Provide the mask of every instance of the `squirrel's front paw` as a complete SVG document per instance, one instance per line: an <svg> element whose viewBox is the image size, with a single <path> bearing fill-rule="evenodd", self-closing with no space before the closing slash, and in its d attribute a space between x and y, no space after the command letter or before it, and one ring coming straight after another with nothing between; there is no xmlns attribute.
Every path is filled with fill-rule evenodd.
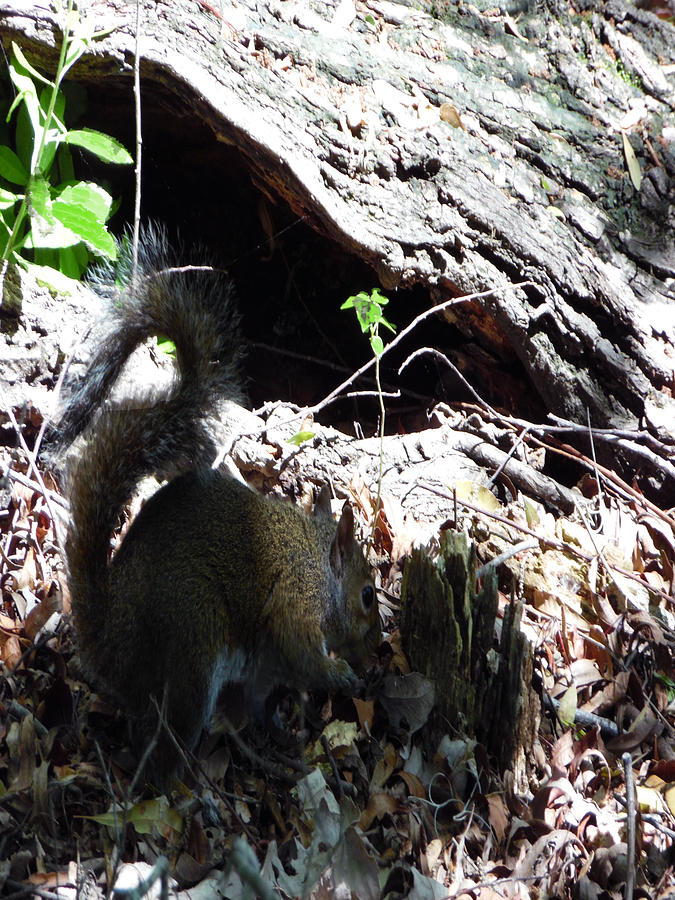
<svg viewBox="0 0 675 900"><path fill-rule="evenodd" d="M354 672L348 663L343 659L334 659L332 668L330 690L340 690L348 694L357 694L364 686L362 681Z"/></svg>

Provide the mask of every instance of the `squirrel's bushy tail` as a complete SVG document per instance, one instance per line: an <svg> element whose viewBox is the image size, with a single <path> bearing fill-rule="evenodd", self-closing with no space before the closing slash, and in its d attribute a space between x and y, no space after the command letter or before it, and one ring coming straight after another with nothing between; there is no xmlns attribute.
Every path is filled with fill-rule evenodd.
<svg viewBox="0 0 675 900"><path fill-rule="evenodd" d="M71 523L66 540L74 616L84 647L95 647L105 606L110 536L117 523L120 512L144 475L191 467L213 448L203 423L208 411L221 398L239 399L241 342L230 280L219 273L175 265L176 255L169 250L166 232L151 226L142 231L139 248L139 271L135 283L117 289L111 272L100 270L96 278L96 288L110 299L105 331L80 383L73 392L56 431L59 443L68 443L93 422L88 442L70 477ZM175 343L178 381L163 390L147 389L102 406L130 354L151 335L162 335ZM123 247L116 274L129 279L131 249Z"/></svg>

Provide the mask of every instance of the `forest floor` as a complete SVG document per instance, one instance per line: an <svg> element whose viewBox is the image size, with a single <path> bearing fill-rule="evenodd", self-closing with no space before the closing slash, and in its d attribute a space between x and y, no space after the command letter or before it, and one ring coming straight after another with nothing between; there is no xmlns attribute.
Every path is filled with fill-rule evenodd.
<svg viewBox="0 0 675 900"><path fill-rule="evenodd" d="M228 735L222 719L204 739L182 787L169 797L133 786L134 766L122 713L81 679L61 558L54 532L54 517L62 518L64 503L49 475L41 487L24 461L14 459L2 513L2 604L0 620L0 889L7 897L74 897L82 886L146 876L161 855L167 858L178 897L245 897L243 884L272 886L286 896L348 896L359 897L467 898L528 897L615 898L672 896L675 889L675 672L673 667L675 530L672 511L662 511L614 476L587 475L578 487L592 513L556 518L533 501L474 487L469 508L465 485L456 492L460 526L476 541L479 565L528 533L539 537L500 568L500 614L508 604L512 584L523 603L522 627L533 648L535 679L526 689L538 693L542 710L538 732L517 777L498 770L483 747L454 723L430 752L426 725L437 686L409 670L397 627L403 561L419 537L419 525L386 496L379 531L379 591L385 636L367 680L366 698L311 698L300 707L297 696L279 696L279 707L295 740L285 747L252 726ZM228 728L239 711L234 700L227 708ZM363 508L369 501L355 486L355 501ZM429 546L433 556L443 522ZM24 433L40 425L27 421Z"/></svg>

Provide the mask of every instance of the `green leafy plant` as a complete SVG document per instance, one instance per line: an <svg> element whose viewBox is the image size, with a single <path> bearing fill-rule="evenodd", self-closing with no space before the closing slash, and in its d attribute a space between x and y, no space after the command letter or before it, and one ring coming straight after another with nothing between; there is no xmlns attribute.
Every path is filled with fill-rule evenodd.
<svg viewBox="0 0 675 900"><path fill-rule="evenodd" d="M12 43L8 74L17 92L4 120L8 124L16 112L13 150L8 139L0 147L0 256L25 267L40 266L39 272L48 282L55 269L71 278L79 278L92 257L116 258L116 244L105 226L113 209L113 200L109 193L97 184L75 179L70 147L80 147L108 163L129 164L134 161L124 147L115 139L92 129L67 129L64 118L66 100L62 85L65 76L93 40L108 32L96 32L82 20L70 0L66 9L57 4L63 36L59 59L53 81L45 77L31 64L17 44ZM5 128L6 139L11 133Z"/></svg>
<svg viewBox="0 0 675 900"><path fill-rule="evenodd" d="M385 410L383 394L380 379L380 359L384 351L384 344L379 332L380 325L395 334L396 327L385 319L382 308L390 301L375 287L369 294L363 291L350 297L341 305L341 309L354 308L362 333L368 333L370 343L375 359L375 375L380 407L380 465L373 531L379 515L383 469L383 448L385 421Z"/></svg>

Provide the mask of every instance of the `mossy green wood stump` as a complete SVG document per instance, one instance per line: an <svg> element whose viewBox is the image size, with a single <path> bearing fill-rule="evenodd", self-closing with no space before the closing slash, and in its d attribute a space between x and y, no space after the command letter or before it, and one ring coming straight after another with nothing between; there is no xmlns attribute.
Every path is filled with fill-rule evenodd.
<svg viewBox="0 0 675 900"><path fill-rule="evenodd" d="M525 775L523 754L529 754L537 733L539 717L539 702L531 687L532 671L532 649L520 631L521 606L512 602L506 610L499 639L495 629L498 605L497 578L493 569L483 576L481 589L476 591L476 568L475 547L470 544L465 534L446 531L442 539L439 559L433 563L424 551L415 550L407 563L403 577L401 631L404 650L413 668L423 673L436 684L436 709L432 721L432 741L449 731L477 738L498 761L501 769L512 768L518 770L518 781Z"/></svg>

